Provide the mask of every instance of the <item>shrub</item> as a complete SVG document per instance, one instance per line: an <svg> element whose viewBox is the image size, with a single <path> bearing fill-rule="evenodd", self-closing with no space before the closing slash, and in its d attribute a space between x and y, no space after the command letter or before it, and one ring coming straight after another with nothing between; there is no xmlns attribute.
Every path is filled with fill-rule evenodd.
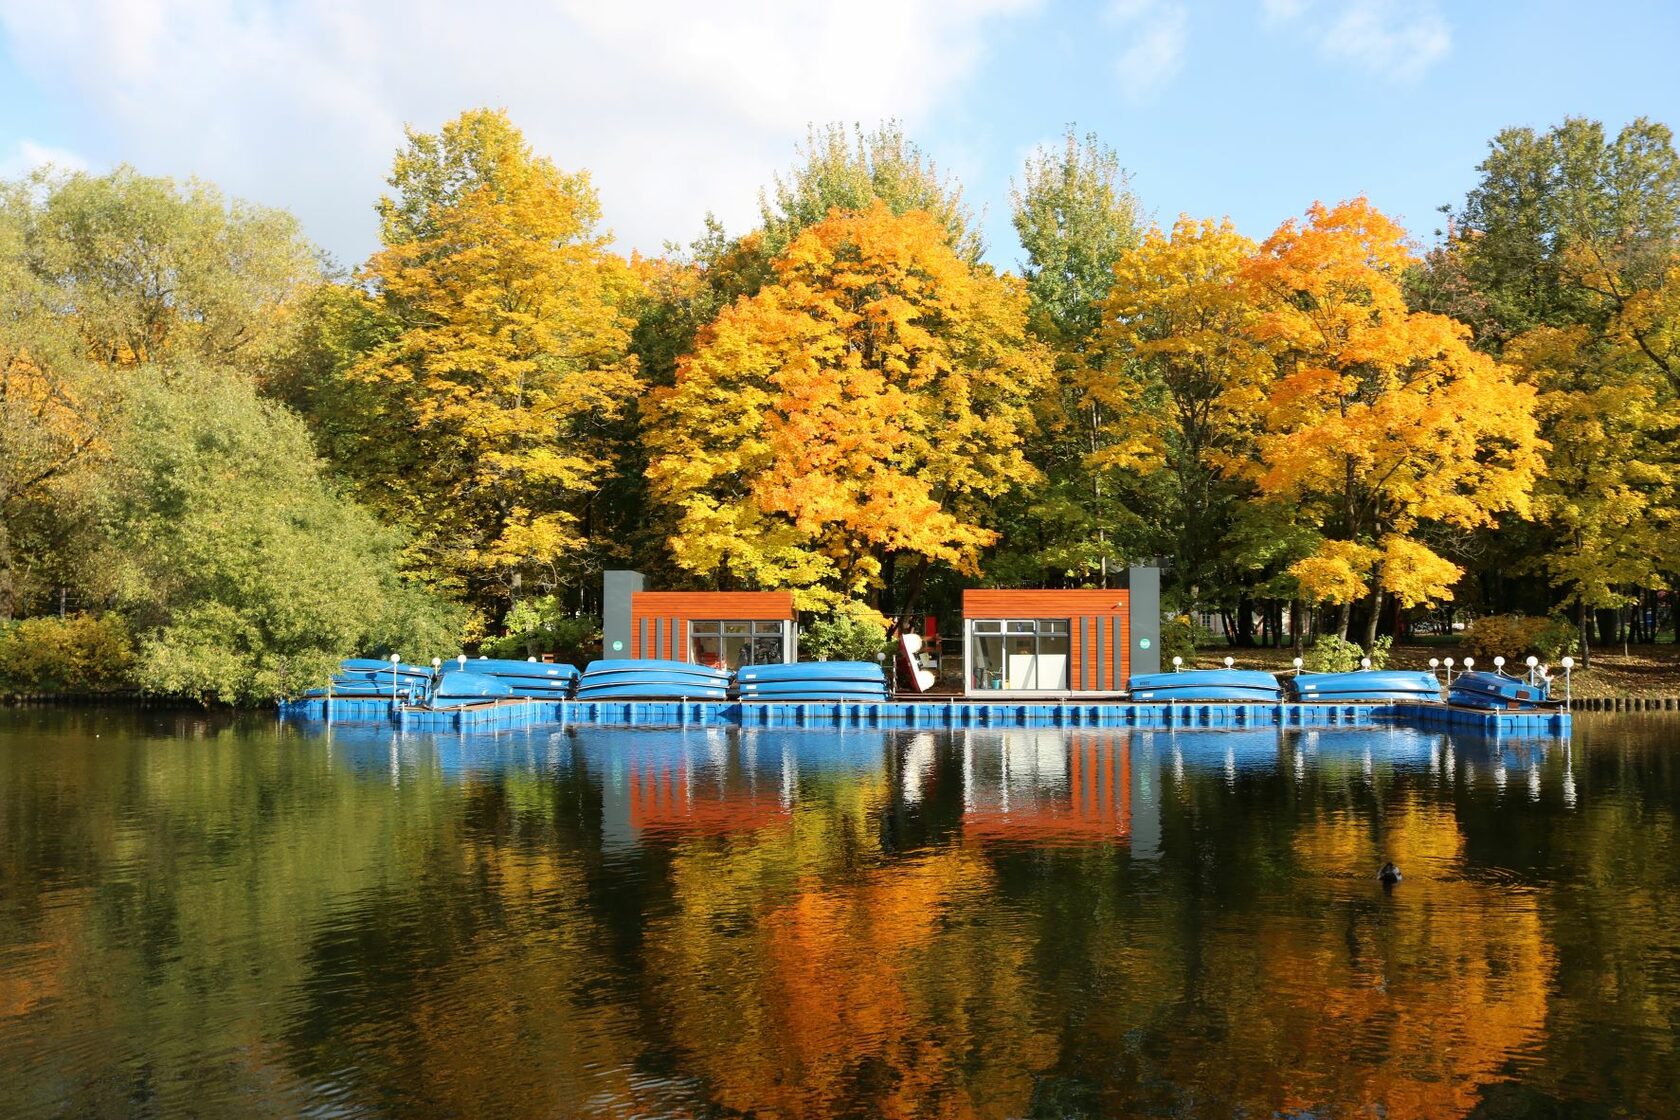
<svg viewBox="0 0 1680 1120"><path fill-rule="evenodd" d="M830 613L816 617L800 634L800 652L803 659L811 661L874 661L892 648L880 614L860 603L843 601Z"/></svg>
<svg viewBox="0 0 1680 1120"><path fill-rule="evenodd" d="M1170 665L1173 656L1181 657L1187 664L1192 663L1198 649L1207 647L1217 642L1218 638L1212 631L1196 622L1188 614L1180 614L1164 620L1162 631L1161 654L1164 664Z"/></svg>
<svg viewBox="0 0 1680 1120"><path fill-rule="evenodd" d="M123 619L113 613L100 616L77 614L62 619L54 617L25 619L0 630L0 691L16 694L107 692L130 687L135 647Z"/></svg>
<svg viewBox="0 0 1680 1120"><path fill-rule="evenodd" d="M1318 636L1303 658L1304 670L1312 672L1351 672L1361 668L1361 662L1366 656L1362 646L1333 634ZM1392 644L1392 637L1382 636L1375 639L1370 655L1371 669L1381 669L1385 667Z"/></svg>
<svg viewBox="0 0 1680 1120"><path fill-rule="evenodd" d="M487 656L503 658L521 658L553 653L558 660L581 665L591 658L600 641L600 621L592 616L572 616L564 610L556 596L546 595L522 600L514 605L504 620L504 635L481 642L480 652Z"/></svg>
<svg viewBox="0 0 1680 1120"><path fill-rule="evenodd" d="M1578 652L1578 634L1573 624L1564 619L1513 614L1484 616L1473 621L1461 635L1460 646L1478 659L1490 662L1494 656L1503 656L1509 661L1521 661L1531 654L1550 664L1565 655Z"/></svg>

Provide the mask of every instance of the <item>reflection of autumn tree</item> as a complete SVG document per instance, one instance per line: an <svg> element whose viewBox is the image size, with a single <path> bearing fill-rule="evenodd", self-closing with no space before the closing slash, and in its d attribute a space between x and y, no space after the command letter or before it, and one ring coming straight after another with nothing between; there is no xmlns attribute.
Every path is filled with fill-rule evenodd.
<svg viewBox="0 0 1680 1120"><path fill-rule="evenodd" d="M889 863L866 819L884 812L892 792L889 780L880 775L837 783L827 796L802 800L787 831L762 831L723 847L712 842L683 845L672 862L676 914L649 932L651 967L678 1041L719 1104L732 1110L820 1116L851 1110L873 1115L1004 1115L1024 1112L1034 1072L1053 1058L1052 1037L1033 1026L1036 997L1028 964L1033 942L986 903L994 884L986 862L973 852L948 847Z"/></svg>

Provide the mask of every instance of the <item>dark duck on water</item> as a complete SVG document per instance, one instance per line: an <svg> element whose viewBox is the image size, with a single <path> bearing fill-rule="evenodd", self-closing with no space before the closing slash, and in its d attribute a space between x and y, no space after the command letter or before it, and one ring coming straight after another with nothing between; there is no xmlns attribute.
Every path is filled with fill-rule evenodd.
<svg viewBox="0 0 1680 1120"><path fill-rule="evenodd" d="M1394 862L1390 861L1384 863L1378 874L1378 878L1385 888L1393 886L1403 880L1400 870Z"/></svg>

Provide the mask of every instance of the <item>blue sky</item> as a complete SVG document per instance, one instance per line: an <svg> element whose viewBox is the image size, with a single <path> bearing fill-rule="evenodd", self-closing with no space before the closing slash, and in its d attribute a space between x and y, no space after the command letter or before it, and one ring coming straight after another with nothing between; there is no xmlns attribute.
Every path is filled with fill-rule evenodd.
<svg viewBox="0 0 1680 1120"><path fill-rule="evenodd" d="M566 168L590 168L621 248L657 251L663 239L689 240L708 209L737 231L754 221L758 188L791 162L807 122L873 121L896 115L985 212L992 260L1013 267L1020 253L1009 225L1008 184L1028 152L1074 123L1117 149L1146 208L1165 224L1180 212L1231 218L1258 237L1311 203L1367 194L1426 241L1440 221L1435 206L1461 202L1490 136L1506 125L1542 126L1579 114L1617 126L1641 114L1680 125L1679 4L1400 0L1119 0L1090 4L1035 0L849 0L845 2L523 0L471 7L446 0L0 0L0 175L16 175L44 159L100 170L125 161L148 173L209 178L234 195L296 211L309 234L347 265L374 247L373 204L405 123L428 129L469 105L505 106L540 149Z"/></svg>

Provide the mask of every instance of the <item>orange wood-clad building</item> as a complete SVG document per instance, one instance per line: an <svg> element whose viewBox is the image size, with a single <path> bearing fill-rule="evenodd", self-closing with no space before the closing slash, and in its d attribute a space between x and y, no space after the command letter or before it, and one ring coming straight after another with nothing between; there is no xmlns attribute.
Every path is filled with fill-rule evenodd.
<svg viewBox="0 0 1680 1120"><path fill-rule="evenodd" d="M738 592L673 592L637 591L630 595L630 647L626 655L639 659L666 659L691 662L734 670L745 664L783 663L797 659L795 613L791 591Z"/></svg>
<svg viewBox="0 0 1680 1120"><path fill-rule="evenodd" d="M1127 589L970 589L963 592L965 693L982 696L996 692L1061 694L1071 692L1117 692L1123 690L1132 671L1130 609L1132 592Z"/></svg>

